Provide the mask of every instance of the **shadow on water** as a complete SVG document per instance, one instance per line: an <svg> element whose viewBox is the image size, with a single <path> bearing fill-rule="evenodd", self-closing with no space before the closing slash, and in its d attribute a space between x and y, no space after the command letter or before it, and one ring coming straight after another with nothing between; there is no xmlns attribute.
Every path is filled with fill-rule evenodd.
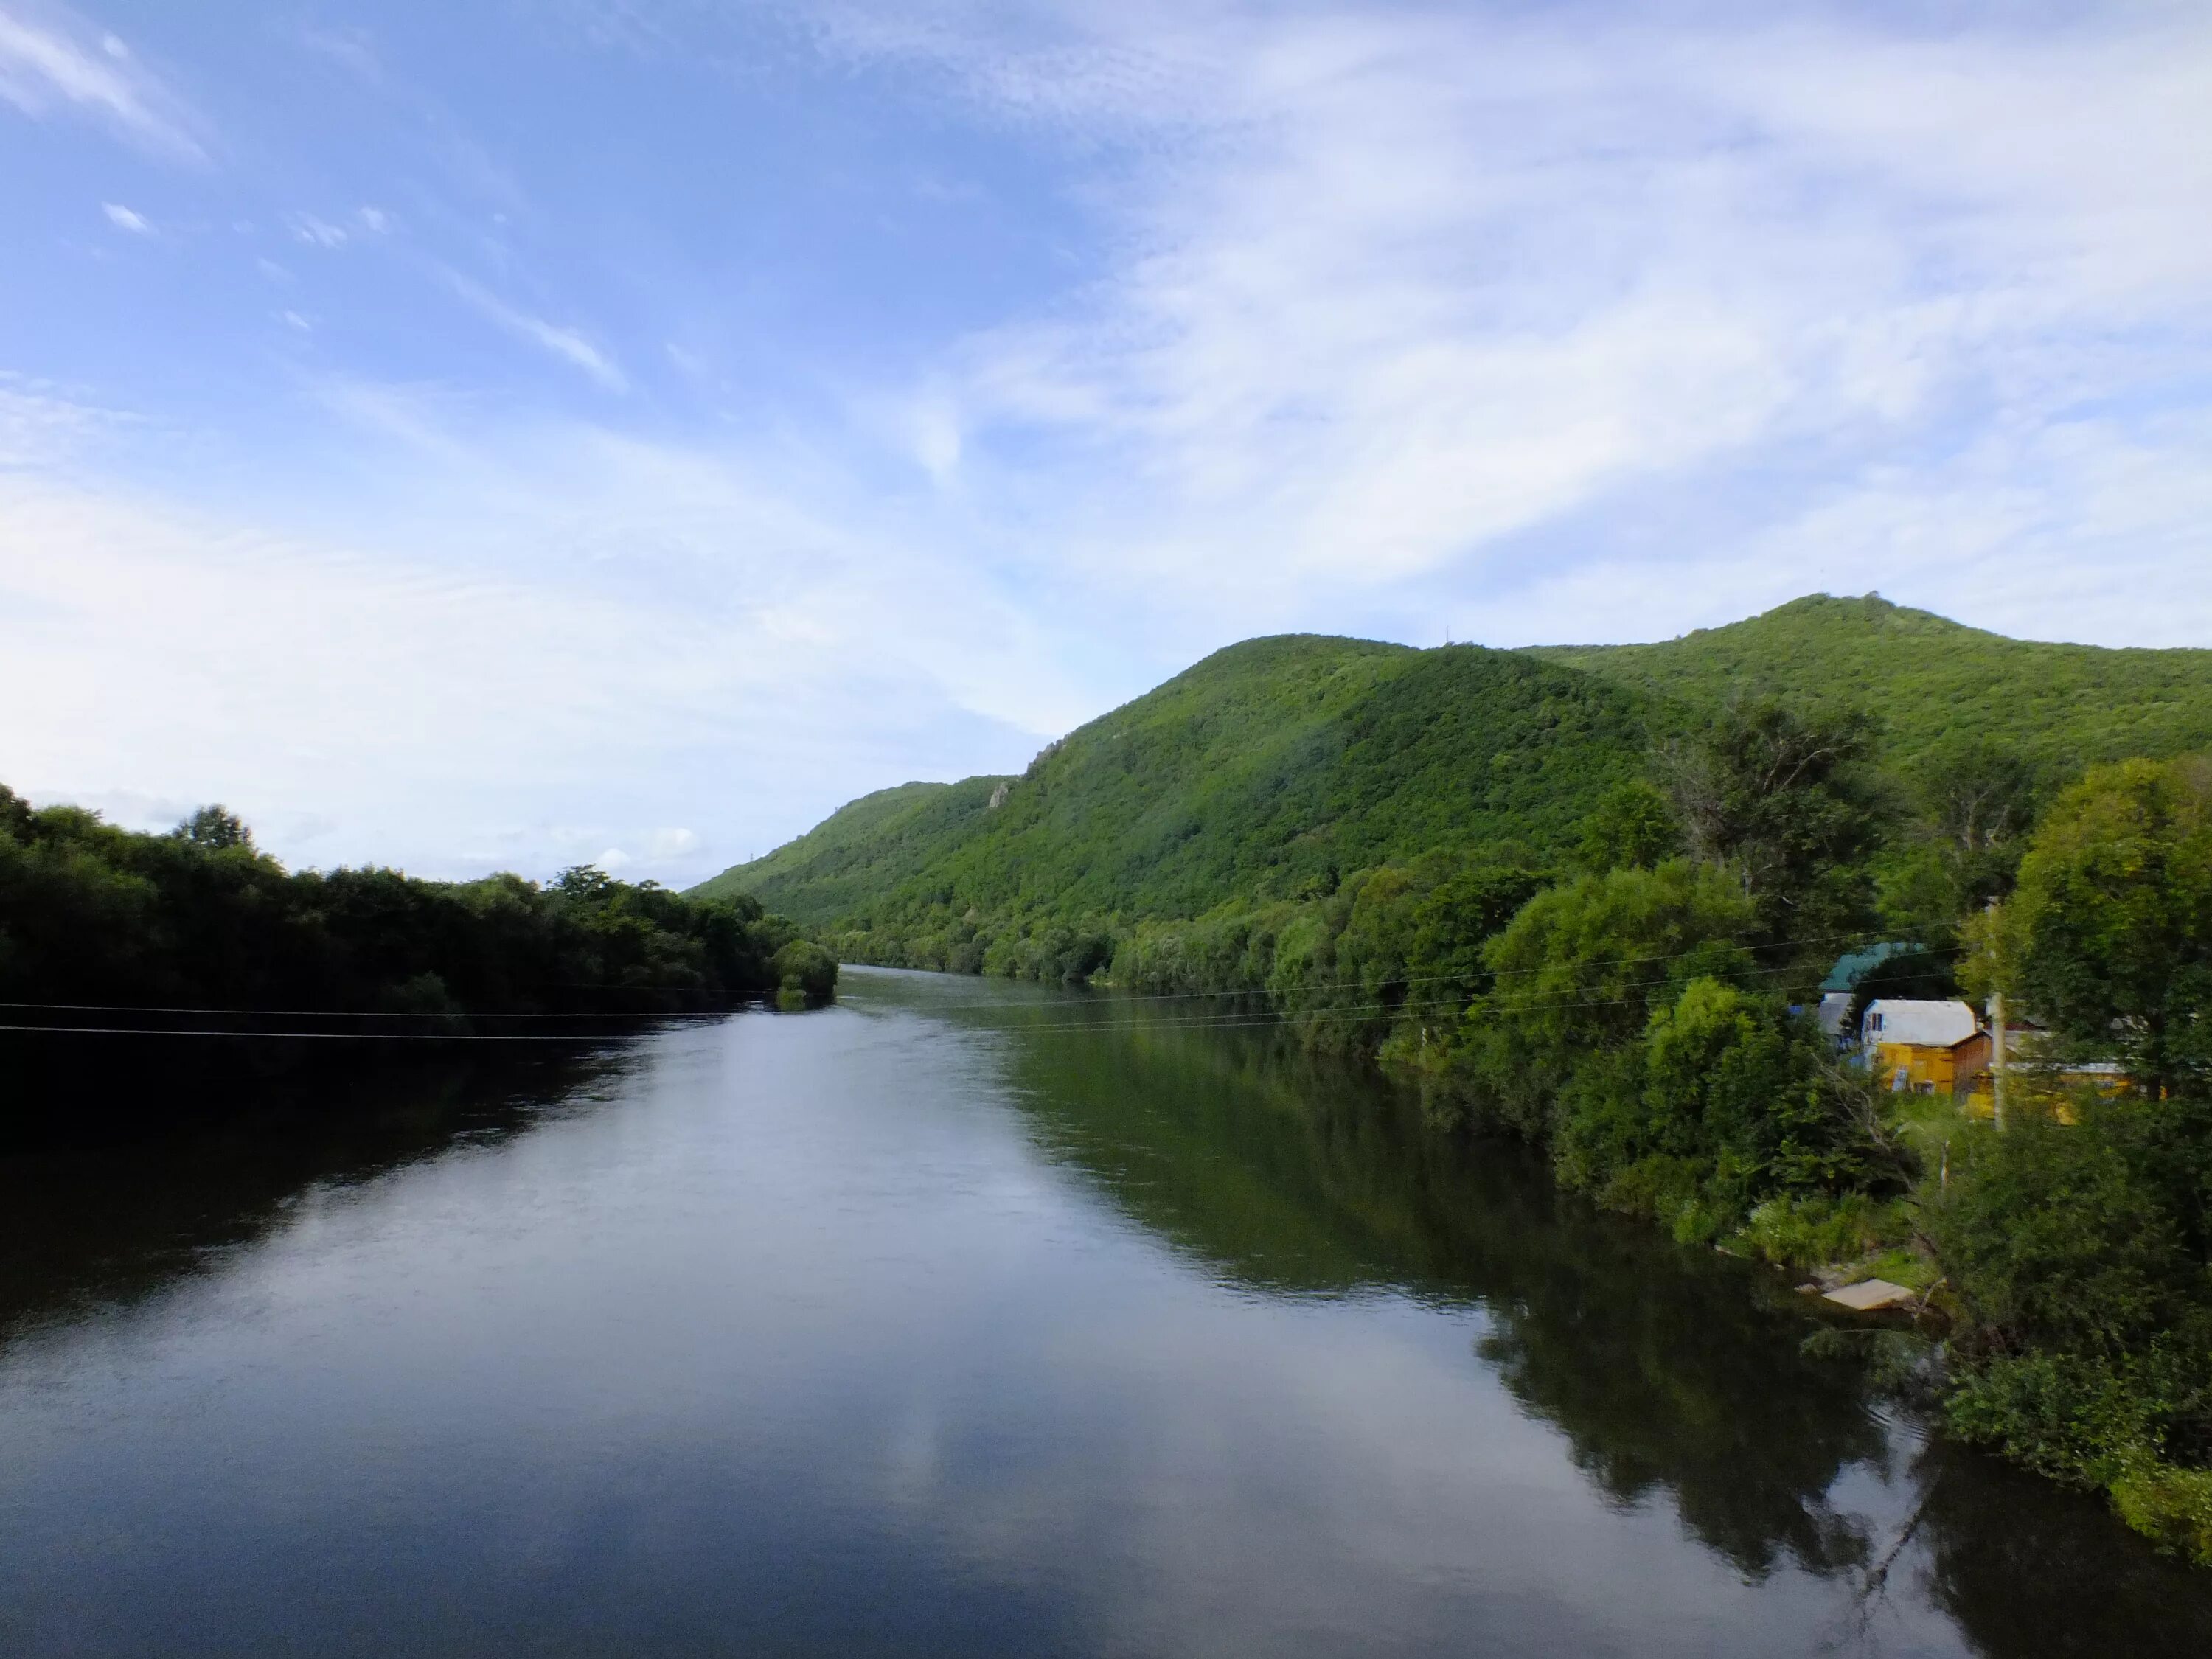
<svg viewBox="0 0 2212 1659"><path fill-rule="evenodd" d="M1038 1151L1200 1271L1252 1296L1275 1298L1402 1297L1461 1317L1474 1351L1529 1417L1553 1426L1578 1469L1612 1504L1673 1510L1686 1534L1747 1581L1808 1571L1847 1587L1861 1626L1834 1631L1834 1647L1880 1650L1885 1601L1941 1609L1975 1650L1995 1656L2212 1652L2212 1577L2164 1560L2118 1526L2100 1505L1903 1426L1861 1360L1806 1351L1816 1319L1772 1276L1601 1215L1560 1193L1519 1149L1438 1134L1368 1073L1305 1057L1273 1031L1194 1026L1188 1008L908 975L866 976L854 1003L927 1014L1008 1086ZM221 1117L157 1132L146 1112L91 1145L0 1156L0 1348L34 1328L151 1295L277 1229L315 1192L369 1181L454 1149L507 1141L555 1111L636 1089L634 1048L555 1054L472 1052L416 1063L255 1084ZM902 1600L920 1605L945 1588L920 1579ZM793 1535L791 1510L779 1510L773 1536Z"/></svg>
<svg viewBox="0 0 2212 1659"><path fill-rule="evenodd" d="M1953 1615L1978 1650L1995 1655L2212 1652L2212 1577L2160 1556L2116 1522L2102 1504L1920 1431L1881 1392L1863 1360L1805 1345L1821 1322L1774 1274L1703 1250L1686 1249L1562 1194L1523 1149L1433 1132L1410 1102L1362 1069L1307 1057L1275 1030L1194 1027L1188 1007L1119 1000L1003 1002L971 1015L945 998L949 1018L1003 1030L1006 1069L1046 1154L1077 1170L1127 1215L1221 1278L1267 1293L1331 1297L1394 1291L1436 1305L1480 1307L1487 1325L1475 1348L1525 1409L1565 1435L1574 1462L1614 1503L1669 1498L1688 1532L1752 1580L1788 1561L1852 1585L1867 1619L1905 1583ZM1903 1521L1875 1523L1851 1506L1847 1477L1856 1468L1904 1485Z"/></svg>
<svg viewBox="0 0 2212 1659"><path fill-rule="evenodd" d="M525 1130L549 1104L590 1097L625 1064L621 1048L563 1048L552 1052L461 1050L367 1064L356 1058L290 1068L280 1076L233 1078L225 1098L179 1097L173 1081L149 1068L97 1122L78 1121L66 1135L46 1131L0 1152L0 1348L24 1329L100 1304L129 1304L150 1295L282 1224L310 1192L366 1182L459 1145L494 1142Z"/></svg>

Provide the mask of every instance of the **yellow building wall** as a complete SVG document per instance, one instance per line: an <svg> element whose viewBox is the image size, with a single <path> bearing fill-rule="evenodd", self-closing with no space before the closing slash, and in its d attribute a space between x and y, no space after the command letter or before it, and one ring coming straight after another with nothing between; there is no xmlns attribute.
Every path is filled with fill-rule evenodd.
<svg viewBox="0 0 2212 1659"><path fill-rule="evenodd" d="M1957 1081L1955 1057L1952 1048L1899 1043L1876 1045L1876 1062L1887 1086L1895 1086L1887 1081L1899 1069L1907 1073L1908 1086L1916 1091L1945 1093L1952 1091Z"/></svg>

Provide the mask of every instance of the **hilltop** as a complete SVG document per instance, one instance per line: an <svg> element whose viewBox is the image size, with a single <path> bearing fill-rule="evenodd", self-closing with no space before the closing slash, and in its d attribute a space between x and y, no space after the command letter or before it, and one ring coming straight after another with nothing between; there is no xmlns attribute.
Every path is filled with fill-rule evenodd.
<svg viewBox="0 0 2212 1659"><path fill-rule="evenodd" d="M2015 640L1869 595L1856 599L1814 594L1741 622L1650 644L1531 647L1521 654L1591 672L1638 690L1698 704L1736 692L1770 693L1796 702L1855 702L1883 721L1887 758L1901 764L1945 737L1985 737L2005 742L2063 771L2129 756L2161 757L2212 747L2212 650L2117 648Z"/></svg>
<svg viewBox="0 0 2212 1659"><path fill-rule="evenodd" d="M1796 703L1855 702L1882 722L1884 763L1899 768L1948 736L1990 736L2024 750L2058 776L2102 759L2212 748L2212 650L2117 650L2013 640L1881 600L1821 596L1662 643L1496 650L1466 645L1432 649L1314 635L1261 638L1230 647L1047 748L1022 775L910 783L864 796L765 858L727 870L696 890L712 897L744 892L804 924L838 929L855 951L975 967L975 938L1050 924L1113 932L1148 919L1198 916L1224 904L1312 897L1358 869L1437 854L1498 864L1555 861L1599 795L1640 771L1651 742L1735 693L1772 693Z"/></svg>
<svg viewBox="0 0 2212 1659"><path fill-rule="evenodd" d="M1472 646L1431 651L1366 641L1296 635L1233 645L1049 747L1022 776L907 786L861 798L786 848L716 877L702 892L748 891L795 917L872 927L939 917L1048 910L1064 916L1195 915L1232 896L1296 896L1367 865L1431 851L1509 847L1540 858L1563 845L1599 793L1633 774L1649 739L1644 696L1577 671Z"/></svg>

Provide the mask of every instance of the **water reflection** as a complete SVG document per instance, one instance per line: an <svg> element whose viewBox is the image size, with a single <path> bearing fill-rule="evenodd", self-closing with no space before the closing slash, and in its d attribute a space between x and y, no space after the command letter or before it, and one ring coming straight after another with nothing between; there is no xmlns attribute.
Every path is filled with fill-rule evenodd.
<svg viewBox="0 0 2212 1659"><path fill-rule="evenodd" d="M2203 1650L2212 1585L2151 1555L2097 1510L1892 1423L1855 1360L1808 1356L1805 1307L1750 1268L1587 1213L1511 1151L1436 1136L1364 1075L1310 1062L1261 1032L1193 1029L1181 1011L923 976L859 974L843 1009L669 1032L571 1070L389 1079L346 1109L108 1153L0 1164L0 1645L9 1652L1370 1653L2071 1653L2115 1640L2142 1652Z"/></svg>
<svg viewBox="0 0 2212 1659"><path fill-rule="evenodd" d="M1770 1273L1663 1241L1564 1195L1517 1147L1436 1134L1369 1075L1304 1054L1279 1034L1190 1004L1114 1000L969 1010L933 985L908 994L947 1000L948 1017L1006 1033L1010 1066L1043 1145L1079 1167L1129 1213L1224 1275L1273 1292L1345 1293L1387 1284L1437 1303L1478 1303L1491 1320L1476 1348L1519 1401L1567 1435L1574 1462L1616 1503L1633 1505L1664 1493L1695 1537L1754 1581L1786 1558L1810 1571L1848 1578L1863 1601L1860 1634L1904 1571L1993 1655L2106 1652L2118 1636L2136 1651L2212 1651L2212 1584L2124 1533L2096 1499L2074 1495L1933 1437L1870 1385L1860 1345L1806 1344L1819 1321ZM1883 1525L1837 1497L1853 1471L1910 1494Z"/></svg>
<svg viewBox="0 0 2212 1659"><path fill-rule="evenodd" d="M526 1127L546 1109L605 1097L625 1061L622 1045L606 1044L550 1052L477 1051L425 1055L366 1068L356 1060L234 1089L227 1103L196 1102L173 1115L146 1101L138 1111L112 1111L65 1137L47 1132L34 1150L0 1148L0 1348L17 1332L105 1304L130 1304L219 1265L225 1253L283 1225L313 1192L364 1182L463 1144L492 1144Z"/></svg>

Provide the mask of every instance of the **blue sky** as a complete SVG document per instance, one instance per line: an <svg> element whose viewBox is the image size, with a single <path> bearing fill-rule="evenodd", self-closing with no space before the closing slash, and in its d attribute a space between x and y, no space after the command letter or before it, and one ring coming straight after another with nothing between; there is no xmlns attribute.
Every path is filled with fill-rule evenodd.
<svg viewBox="0 0 2212 1659"><path fill-rule="evenodd" d="M1236 638L1291 629L1497 643L1662 638L1820 590L1882 593L2010 634L2114 644L2212 645L2212 18L2203 4L1376 4L916 0L819 6L643 0L0 4L0 780L149 827L221 798L293 863L390 862L429 875L592 860L678 884L778 843L860 792L905 779L1018 769L1043 742Z"/></svg>

